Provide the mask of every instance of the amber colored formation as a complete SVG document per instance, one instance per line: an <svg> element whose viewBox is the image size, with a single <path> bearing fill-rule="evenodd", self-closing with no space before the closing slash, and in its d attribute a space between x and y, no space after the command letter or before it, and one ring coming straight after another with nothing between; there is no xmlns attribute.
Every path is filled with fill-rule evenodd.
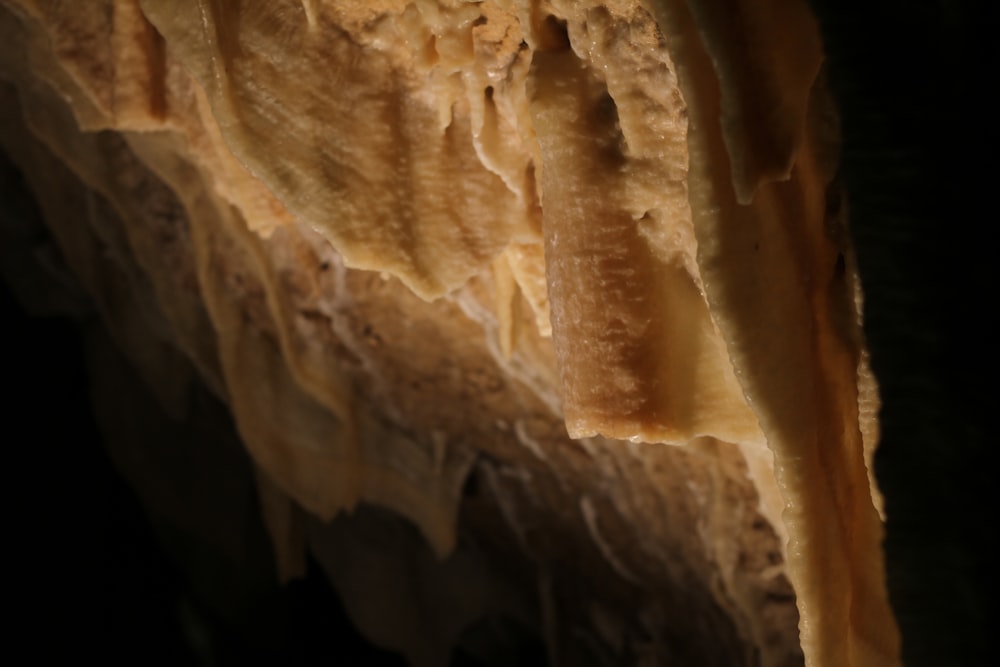
<svg viewBox="0 0 1000 667"><path fill-rule="evenodd" d="M899 639L885 593L878 495L866 466L876 443L877 390L866 363L850 243L836 181L838 122L825 92L817 27L802 0L485 0L244 0L1 1L2 146L34 191L61 259L95 302L109 332L173 418L184 419L191 382L203 383L228 405L254 466L262 510L282 576L295 577L308 549L320 560L362 632L420 665L443 665L464 627L487 612L502 611L539 628L559 664L580 664L580 651L603 653L619 663L851 666L898 665ZM411 520L425 538L364 539L362 502ZM463 499L470 476L480 491ZM602 648L572 640L582 632Z"/></svg>

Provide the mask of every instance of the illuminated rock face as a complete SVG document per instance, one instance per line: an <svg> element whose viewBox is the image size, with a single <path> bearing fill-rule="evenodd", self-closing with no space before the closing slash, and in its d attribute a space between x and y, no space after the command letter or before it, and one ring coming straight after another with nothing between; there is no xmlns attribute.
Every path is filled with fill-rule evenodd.
<svg viewBox="0 0 1000 667"><path fill-rule="evenodd" d="M861 339L853 256L836 182L838 127L824 88L818 31L806 8L795 2L380 2L155 0L85 3L4 0L0 14L3 148L30 183L63 261L93 298L111 335L175 421L186 419L192 383L202 383L227 404L253 463L262 513L282 577L296 576L308 549L324 567L362 632L420 665L442 664L468 624L499 611L543 630L551 655L569 665L601 653L618 662L793 665L894 665L900 644L885 593L878 494L867 472L876 439L877 394ZM425 538L372 536L362 517L344 518L362 502L407 518ZM138 487L158 474L137 455L131 462Z"/></svg>

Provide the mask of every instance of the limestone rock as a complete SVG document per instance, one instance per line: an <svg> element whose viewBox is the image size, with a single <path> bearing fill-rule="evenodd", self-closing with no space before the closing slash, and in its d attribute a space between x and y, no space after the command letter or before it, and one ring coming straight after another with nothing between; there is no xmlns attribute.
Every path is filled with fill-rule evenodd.
<svg viewBox="0 0 1000 667"><path fill-rule="evenodd" d="M322 564L362 633L420 665L443 665L466 627L485 614L501 612L541 630L558 664L727 664L899 665L899 638L885 588L879 493L869 472L877 434L877 387L868 367L859 314L862 298L837 180L839 128L825 85L818 28L804 3L792 1L335 1L5 0L0 4L1 145L32 188L61 259L94 301L106 328L174 422L188 419L194 385L203 385L228 406L253 465L262 514L282 577L297 576L307 550ZM119 444L118 462L158 508L173 507L150 459ZM160 511L197 525L197 512L175 508Z"/></svg>

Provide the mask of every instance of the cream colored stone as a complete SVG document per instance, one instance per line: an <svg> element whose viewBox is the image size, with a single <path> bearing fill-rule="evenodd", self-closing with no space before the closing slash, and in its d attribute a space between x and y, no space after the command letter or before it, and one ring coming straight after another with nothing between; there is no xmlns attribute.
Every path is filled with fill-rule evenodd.
<svg viewBox="0 0 1000 667"><path fill-rule="evenodd" d="M185 381L175 364L177 350L230 409L258 472L263 511L283 574L297 573L305 546L317 551L338 586L353 590L364 565L322 553L323 535L304 536L300 508L325 520L369 502L411 519L440 558L455 553L463 484L472 471L488 480L490 506L545 578L561 547L539 533L559 534L593 555L578 566L622 590L641 589L643 624L672 616L654 591L704 589L724 612L766 665L794 664L797 639L788 618L769 615L766 591L785 566L758 563L776 539L750 535L758 510L774 526L801 616L801 646L808 666L898 665L899 638L885 592L878 494L867 470L877 437L877 390L865 359L849 246L830 230L825 198L836 164L835 122L823 89L818 31L803 2L741 0L401 2L126 0L85 3L2 0L3 145L38 193L62 187L64 201L39 196L47 223L70 268L97 302L107 327L169 410L182 410ZM480 603L443 622L439 644L415 631L413 614L377 628L377 600L363 603L345 592L362 631L422 664L436 664Z"/></svg>

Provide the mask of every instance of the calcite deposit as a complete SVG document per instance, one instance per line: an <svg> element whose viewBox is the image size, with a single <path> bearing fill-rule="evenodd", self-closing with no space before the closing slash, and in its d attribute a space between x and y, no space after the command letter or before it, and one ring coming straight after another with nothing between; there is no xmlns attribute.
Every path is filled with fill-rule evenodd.
<svg viewBox="0 0 1000 667"><path fill-rule="evenodd" d="M320 562L362 633L419 665L443 665L470 623L500 612L539 630L554 664L691 664L862 667L899 664L899 638L885 588L879 493L868 470L877 439L878 389L867 367L851 243L837 180L839 122L826 92L819 31L805 3L797 0L483 0L242 0L1 0L0 5L0 140L33 191L59 258L93 301L111 337L155 394L167 420L190 421L192 386L204 386L227 405L252 464L262 513L281 577L297 577L309 552ZM139 490L156 487L157 470L140 450L118 455ZM179 524L201 520L158 490L155 502Z"/></svg>

